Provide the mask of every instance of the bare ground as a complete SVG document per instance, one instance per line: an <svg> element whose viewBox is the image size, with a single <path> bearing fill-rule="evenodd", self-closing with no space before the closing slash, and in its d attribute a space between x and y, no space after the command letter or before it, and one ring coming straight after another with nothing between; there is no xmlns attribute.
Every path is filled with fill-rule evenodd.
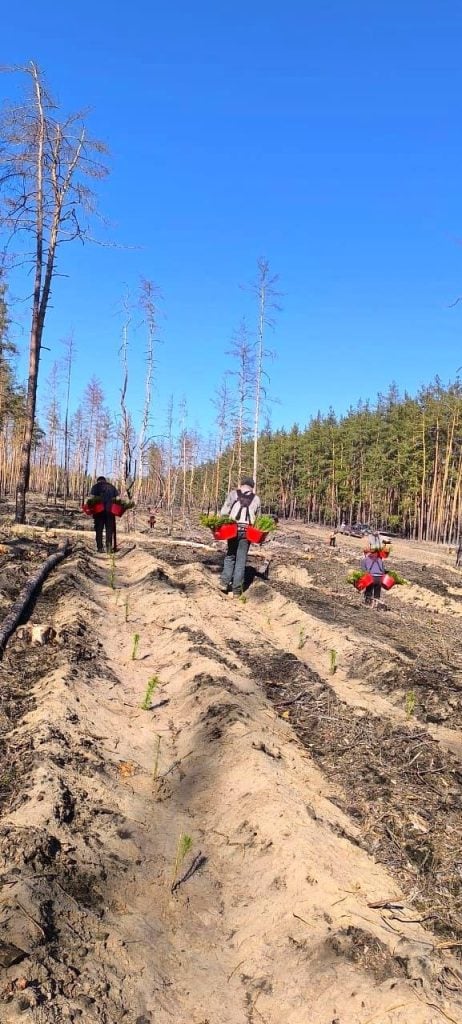
<svg viewBox="0 0 462 1024"><path fill-rule="evenodd" d="M462 1022L461 800L462 788L460 630L462 583L446 552L397 543L395 563L413 586L393 590L380 612L368 612L344 580L360 549L350 538L332 552L322 531L286 526L267 550L272 559L269 581L260 577L258 557L243 601L223 597L216 588L221 553L204 532L194 531L197 544L143 532L124 535L114 565L93 553L90 536L73 534L74 553L46 582L30 619L54 625L56 640L42 648L17 635L9 643L1 667L0 875L1 881L0 1022L164 1024L376 1024ZM60 535L31 529L14 534L6 529L0 563L1 614L5 614L28 573L52 550ZM148 711L140 708L150 679L155 681ZM58 520L67 531L72 517Z"/></svg>

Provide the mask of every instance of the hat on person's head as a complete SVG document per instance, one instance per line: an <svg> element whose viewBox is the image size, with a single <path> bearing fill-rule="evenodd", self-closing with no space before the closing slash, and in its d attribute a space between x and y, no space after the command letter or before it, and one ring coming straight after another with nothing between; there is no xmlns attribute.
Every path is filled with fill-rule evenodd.
<svg viewBox="0 0 462 1024"><path fill-rule="evenodd" d="M97 478L97 482L106 482L106 480L105 476L100 476Z"/></svg>
<svg viewBox="0 0 462 1024"><path fill-rule="evenodd" d="M241 485L246 485L252 488L254 488L255 484L255 482L253 478L249 476L243 476L240 481Z"/></svg>

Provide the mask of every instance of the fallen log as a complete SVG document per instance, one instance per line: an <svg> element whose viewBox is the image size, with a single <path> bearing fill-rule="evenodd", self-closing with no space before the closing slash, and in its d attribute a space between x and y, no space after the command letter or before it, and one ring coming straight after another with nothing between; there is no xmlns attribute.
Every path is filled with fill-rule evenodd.
<svg viewBox="0 0 462 1024"><path fill-rule="evenodd" d="M0 660L2 659L5 647L9 639L19 624L33 597L53 568L58 564L70 553L71 547L67 539L62 546L53 554L49 556L34 575L30 577L0 627Z"/></svg>

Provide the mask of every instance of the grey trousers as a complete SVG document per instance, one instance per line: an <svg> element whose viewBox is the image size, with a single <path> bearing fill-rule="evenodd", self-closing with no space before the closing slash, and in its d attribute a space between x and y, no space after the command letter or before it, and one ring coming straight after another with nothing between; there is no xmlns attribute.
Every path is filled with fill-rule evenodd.
<svg viewBox="0 0 462 1024"><path fill-rule="evenodd" d="M225 557L221 580L224 585L232 586L233 593L241 593L244 585L245 571L248 552L250 545L249 541L239 536L228 541L227 553Z"/></svg>

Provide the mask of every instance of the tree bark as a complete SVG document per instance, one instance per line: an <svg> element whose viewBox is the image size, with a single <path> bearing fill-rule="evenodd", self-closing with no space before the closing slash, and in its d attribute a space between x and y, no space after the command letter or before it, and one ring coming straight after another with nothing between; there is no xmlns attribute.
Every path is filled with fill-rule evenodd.
<svg viewBox="0 0 462 1024"><path fill-rule="evenodd" d="M35 593L40 587L52 569L58 564L71 552L70 543L66 540L62 546L53 554L49 556L36 573L30 577L0 627L0 660L2 659L5 647L9 639L19 624Z"/></svg>

